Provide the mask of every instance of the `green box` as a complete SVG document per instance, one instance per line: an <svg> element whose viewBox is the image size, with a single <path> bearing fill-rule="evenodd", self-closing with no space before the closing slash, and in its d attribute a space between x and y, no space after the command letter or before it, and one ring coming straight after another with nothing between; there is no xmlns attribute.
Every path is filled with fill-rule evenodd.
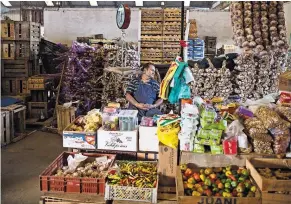
<svg viewBox="0 0 291 204"><path fill-rule="evenodd" d="M205 153L205 150L204 145L198 144L194 144L194 147L193 152L200 153Z"/></svg>

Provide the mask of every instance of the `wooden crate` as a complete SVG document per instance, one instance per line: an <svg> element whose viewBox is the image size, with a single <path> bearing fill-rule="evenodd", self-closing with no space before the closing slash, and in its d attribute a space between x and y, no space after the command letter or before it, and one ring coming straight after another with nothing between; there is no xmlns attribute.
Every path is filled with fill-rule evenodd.
<svg viewBox="0 0 291 204"><path fill-rule="evenodd" d="M57 122L58 132L61 134L64 129L75 120L75 113L76 109L75 107L71 107L67 108L61 105L57 105L56 109L57 113Z"/></svg>
<svg viewBox="0 0 291 204"><path fill-rule="evenodd" d="M246 160L246 167L250 170L251 174L259 187L263 192L272 191L291 191L291 180L283 180L271 179L267 179L261 176L256 169L257 168L273 168L290 169L291 163L291 159L285 159L265 158L253 158L250 160Z"/></svg>
<svg viewBox="0 0 291 204"><path fill-rule="evenodd" d="M13 41L2 41L1 44L1 58L4 59L15 59L15 42Z"/></svg>
<svg viewBox="0 0 291 204"><path fill-rule="evenodd" d="M262 192L262 204L289 204L291 200L291 194L280 194L276 193Z"/></svg>
<svg viewBox="0 0 291 204"><path fill-rule="evenodd" d="M177 168L176 186L177 194L177 203L180 204L194 204L221 203L250 204L262 204L261 195L259 191L257 191L255 197L229 197L231 198L220 197L208 196L210 197L204 196L185 196L184 192L184 188L181 170L179 166Z"/></svg>
<svg viewBox="0 0 291 204"><path fill-rule="evenodd" d="M4 20L2 21L1 22L1 39L4 40L14 40L15 38L15 34L14 21L8 20Z"/></svg>
<svg viewBox="0 0 291 204"><path fill-rule="evenodd" d="M41 112L42 112L45 118L50 118L48 117L52 115L48 112L50 108L51 107L48 107L49 102L29 102L28 105L28 112L29 118L40 118L41 114Z"/></svg>
<svg viewBox="0 0 291 204"><path fill-rule="evenodd" d="M27 78L2 78L1 84L2 88L3 94L10 95L24 95L29 94L29 91L27 85Z"/></svg>
<svg viewBox="0 0 291 204"><path fill-rule="evenodd" d="M15 21L15 40L33 41L40 41L40 27L41 27L39 23L37 23L26 21Z"/></svg>
<svg viewBox="0 0 291 204"><path fill-rule="evenodd" d="M32 59L39 54L39 42L37 41L16 41L15 44L15 59Z"/></svg>
<svg viewBox="0 0 291 204"><path fill-rule="evenodd" d="M57 84L60 77L60 74L44 74L42 75L37 75L29 77L28 82L28 89L31 90L50 90L54 87L58 85L59 84Z"/></svg>
<svg viewBox="0 0 291 204"><path fill-rule="evenodd" d="M25 130L26 112L26 106L17 104L12 104L12 105L5 107L1 107L1 112L4 111L9 111L10 123L10 133L11 137L10 141L15 142L17 141L19 137L23 136L24 133L25 135Z"/></svg>
<svg viewBox="0 0 291 204"><path fill-rule="evenodd" d="M9 144L11 140L10 127L10 116L9 111L1 111L1 146L3 146Z"/></svg>
<svg viewBox="0 0 291 204"><path fill-rule="evenodd" d="M1 69L2 73L2 77L29 77L31 74L31 64L29 60L2 60L2 65Z"/></svg>
<svg viewBox="0 0 291 204"><path fill-rule="evenodd" d="M44 90L32 90L30 91L31 93L31 101L34 102L47 102L51 101L51 97L52 98L54 93L52 91Z"/></svg>

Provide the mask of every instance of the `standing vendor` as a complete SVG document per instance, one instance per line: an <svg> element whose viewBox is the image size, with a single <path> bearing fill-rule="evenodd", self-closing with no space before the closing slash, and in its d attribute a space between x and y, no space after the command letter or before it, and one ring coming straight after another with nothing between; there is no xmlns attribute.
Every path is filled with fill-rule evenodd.
<svg viewBox="0 0 291 204"><path fill-rule="evenodd" d="M143 66L142 72L143 71L142 75L137 78L133 79L129 84L126 91L126 98L128 102L129 100L129 109L133 109L138 110L138 117L139 121L141 121L141 117L146 116L151 117L155 115L160 115L162 114L158 107L163 103L162 99L158 98L160 85L159 84L155 79L154 81L155 71L155 67L152 63L148 63Z"/></svg>

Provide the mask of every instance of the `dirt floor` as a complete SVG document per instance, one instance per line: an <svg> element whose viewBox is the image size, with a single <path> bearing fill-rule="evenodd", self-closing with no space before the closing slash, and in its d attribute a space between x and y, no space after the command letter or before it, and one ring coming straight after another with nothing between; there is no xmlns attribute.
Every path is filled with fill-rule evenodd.
<svg viewBox="0 0 291 204"><path fill-rule="evenodd" d="M1 153L1 204L35 204L39 203L40 195L41 195L39 187L39 175L63 150L67 150L62 147L62 139L60 135L38 131L17 142L2 148Z"/></svg>

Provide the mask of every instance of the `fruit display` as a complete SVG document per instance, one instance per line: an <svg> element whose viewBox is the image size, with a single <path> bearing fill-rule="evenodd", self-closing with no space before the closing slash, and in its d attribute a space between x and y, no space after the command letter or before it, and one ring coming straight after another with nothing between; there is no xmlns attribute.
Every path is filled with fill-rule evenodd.
<svg viewBox="0 0 291 204"><path fill-rule="evenodd" d="M291 180L291 170L289 169L275 169L265 168L263 169L261 168L256 169L258 170L259 174L263 177L267 179L271 179L284 180Z"/></svg>
<svg viewBox="0 0 291 204"><path fill-rule="evenodd" d="M54 176L71 178L74 177L94 178L105 178L108 169L112 161L113 160L106 158L108 157L102 157L102 161L98 160L98 158L95 160L91 162L82 162L73 170L68 166L62 166L64 167L58 169L54 175Z"/></svg>
<svg viewBox="0 0 291 204"><path fill-rule="evenodd" d="M107 174L108 184L111 185L128 186L142 188L155 188L157 184L157 164L154 162L147 162L135 161L137 162L129 161L117 161L117 168L113 168L113 169L109 171L108 176Z"/></svg>
<svg viewBox="0 0 291 204"><path fill-rule="evenodd" d="M247 169L243 167L235 168L231 166L223 167L208 168L204 168L193 170L188 168L186 164L183 164L179 167L181 168L184 186L185 195L192 196L208 196L227 197L225 198L234 197L254 197L257 191L257 187L251 182L250 173Z"/></svg>
<svg viewBox="0 0 291 204"><path fill-rule="evenodd" d="M92 109L94 110L89 111L86 116L79 116L67 130L70 131L89 132L95 132L101 127L102 121L101 115L99 111L96 109Z"/></svg>

